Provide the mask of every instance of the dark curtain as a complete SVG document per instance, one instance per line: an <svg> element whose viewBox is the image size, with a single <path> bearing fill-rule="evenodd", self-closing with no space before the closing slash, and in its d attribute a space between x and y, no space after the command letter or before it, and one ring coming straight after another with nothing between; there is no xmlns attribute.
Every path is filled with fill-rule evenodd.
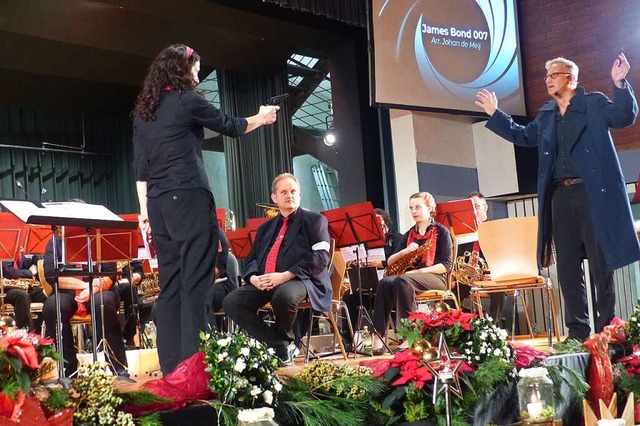
<svg viewBox="0 0 640 426"><path fill-rule="evenodd" d="M366 0L264 0L265 2L278 4L282 7L309 12L360 27L366 28L366 8L367 10Z"/></svg>
<svg viewBox="0 0 640 426"><path fill-rule="evenodd" d="M238 224L243 224L247 218L262 217L265 212L254 203L271 203L270 194L270 185L274 177L281 173L292 171L292 159L291 148L293 131L290 117L285 104L281 105L276 124L269 126L264 126L237 139L225 137L224 144L229 192L230 209L234 211ZM219 86L221 101L221 110L230 115L246 117L256 114L260 105L264 104L268 98L287 92L287 75L284 67L280 73L270 75L230 71L219 72Z"/></svg>
<svg viewBox="0 0 640 426"><path fill-rule="evenodd" d="M90 113L86 114L52 111L42 111L28 108L0 107L0 197L7 199L29 199L33 201L66 201L72 198L80 198L90 203L103 205L117 213L137 212L138 207L131 167L131 124L128 114ZM42 149L44 142L75 147L84 147L84 153L63 152L52 149ZM22 184L21 190L15 182Z"/></svg>

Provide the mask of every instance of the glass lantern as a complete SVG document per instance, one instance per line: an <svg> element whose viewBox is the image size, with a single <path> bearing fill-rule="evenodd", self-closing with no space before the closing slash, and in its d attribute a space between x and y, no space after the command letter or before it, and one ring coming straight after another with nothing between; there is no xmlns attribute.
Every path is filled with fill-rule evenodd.
<svg viewBox="0 0 640 426"><path fill-rule="evenodd" d="M555 416L555 408L553 387L553 382L549 377L546 368L532 368L528 369L522 369L519 373L520 379L517 385L517 389L519 401L519 406L523 425L531 425L549 423L553 421Z"/></svg>

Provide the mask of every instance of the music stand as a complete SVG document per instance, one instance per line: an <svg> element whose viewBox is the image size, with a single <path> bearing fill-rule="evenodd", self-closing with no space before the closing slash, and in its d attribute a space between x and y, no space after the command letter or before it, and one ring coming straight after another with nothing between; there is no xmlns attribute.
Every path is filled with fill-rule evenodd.
<svg viewBox="0 0 640 426"><path fill-rule="evenodd" d="M52 230L52 243L54 267L56 271L56 276L74 276L83 275L88 276L90 280L94 277L111 274L94 273L93 268L91 248L91 233L93 228L114 229L134 229L138 226L137 222L127 222L122 219L103 206L73 202L61 202L39 203L30 201L0 200L0 204L24 222L30 224L50 225ZM80 274L75 271L67 272L58 264L56 251L55 234L58 226L73 226L84 227L87 233L86 242L88 265L88 274ZM56 337L60 353L64 358L62 340L62 326L59 291L57 280L54 288L56 301L57 326ZM92 331L96 336L94 293L90 291L90 298L92 318ZM63 360L58 365L60 382L65 386L69 386L64 371ZM96 345L94 343L93 360L97 361Z"/></svg>
<svg viewBox="0 0 640 426"><path fill-rule="evenodd" d="M435 220L448 228L453 236L466 234L476 233L478 228L477 218L473 201L470 199L459 200L441 203L437 203Z"/></svg>
<svg viewBox="0 0 640 426"><path fill-rule="evenodd" d="M135 236L137 229L107 229L97 228L85 230L77 227L66 227L64 235L65 259L63 259L65 264L71 264L87 262L97 263L100 269L102 263L130 262L133 257ZM118 369L113 362L115 355L106 338L103 289L101 285L100 290L100 303L102 339L97 342L96 326L92 328L94 341L92 349L95 357L101 345L104 347L108 360L117 372ZM92 313L92 326L94 326L95 307L91 305ZM87 246L91 242L91 249ZM86 233L87 238L82 234Z"/></svg>
<svg viewBox="0 0 640 426"><path fill-rule="evenodd" d="M19 245L20 229L0 229L0 280L4 278L3 273L4 273L1 262L9 262L13 263L15 260L15 256ZM4 312L4 298L5 300L4 284L0 284L0 311Z"/></svg>
<svg viewBox="0 0 640 426"><path fill-rule="evenodd" d="M27 229L24 248L26 254L33 254L44 255L46 251L46 246L52 235L51 227L44 225L27 225Z"/></svg>
<svg viewBox="0 0 640 426"><path fill-rule="evenodd" d="M227 231L227 237L229 245L229 250L239 259L247 258L251 251L252 245L252 241L250 237L251 229L247 227L245 228L240 228L233 231Z"/></svg>
<svg viewBox="0 0 640 426"><path fill-rule="evenodd" d="M362 281L358 246L363 245L367 250L367 245L372 248L385 246L385 237L380 223L370 202L366 202L349 206L321 212L328 219L328 228L330 236L334 238L336 247L339 248L356 245L356 257L357 281L359 293L359 302L356 329L360 334L363 319L366 319L371 326L371 330L380 338L387 350L389 349L380 333L376 330L372 320L364 305L362 294ZM355 357L357 353L357 346L354 340L353 349Z"/></svg>

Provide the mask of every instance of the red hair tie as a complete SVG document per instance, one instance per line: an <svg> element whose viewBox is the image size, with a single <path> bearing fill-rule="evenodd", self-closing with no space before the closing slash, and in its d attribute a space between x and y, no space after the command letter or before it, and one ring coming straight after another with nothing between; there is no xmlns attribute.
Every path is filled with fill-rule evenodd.
<svg viewBox="0 0 640 426"><path fill-rule="evenodd" d="M190 47L185 45L186 51L186 58L188 59L192 56L193 52L193 49Z"/></svg>

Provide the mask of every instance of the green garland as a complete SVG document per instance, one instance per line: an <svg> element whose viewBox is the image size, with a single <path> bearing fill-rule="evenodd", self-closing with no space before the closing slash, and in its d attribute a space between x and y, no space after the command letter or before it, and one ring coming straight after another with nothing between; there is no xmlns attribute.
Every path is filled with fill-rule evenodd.
<svg viewBox="0 0 640 426"><path fill-rule="evenodd" d="M363 367L352 367L345 364L340 364L319 361L306 366L302 373L289 378L280 397L280 402L276 409L276 418L279 424L303 424L309 426L330 426L337 424L351 426L357 426L365 424L385 424L389 417L375 400L380 397L386 389L386 384L381 380L370 375L371 369Z"/></svg>

